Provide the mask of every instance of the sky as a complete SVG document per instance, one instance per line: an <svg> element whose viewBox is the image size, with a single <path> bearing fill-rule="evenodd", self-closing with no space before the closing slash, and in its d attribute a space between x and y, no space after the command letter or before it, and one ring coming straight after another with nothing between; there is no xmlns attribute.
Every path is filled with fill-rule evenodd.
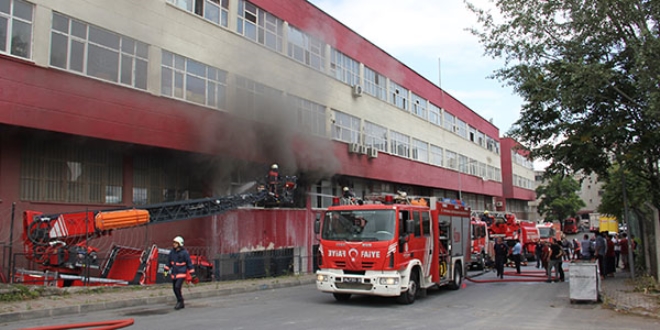
<svg viewBox="0 0 660 330"><path fill-rule="evenodd" d="M484 55L483 47L475 36L465 30L474 27L479 27L474 14L468 10L463 0L307 0L403 63L456 98L472 110L487 120L491 120L500 132L503 137L519 117L522 103L522 99L514 93L512 88L497 80L489 77L496 70L504 66L503 60L490 58ZM469 0L480 8L495 8L490 0ZM535 169L542 169L548 164L535 161Z"/></svg>

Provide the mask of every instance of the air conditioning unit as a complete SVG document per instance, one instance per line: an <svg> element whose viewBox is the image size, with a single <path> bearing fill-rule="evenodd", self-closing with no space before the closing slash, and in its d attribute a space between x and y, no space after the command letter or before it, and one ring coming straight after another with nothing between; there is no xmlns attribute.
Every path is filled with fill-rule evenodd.
<svg viewBox="0 0 660 330"><path fill-rule="evenodd" d="M378 156L378 149L377 149L373 147L368 147L367 152L368 157L371 158L377 158Z"/></svg>
<svg viewBox="0 0 660 330"><path fill-rule="evenodd" d="M497 201L496 203L496 207L502 207L503 205L504 204L500 201Z"/></svg>
<svg viewBox="0 0 660 330"><path fill-rule="evenodd" d="M360 152L361 154L365 154L365 156L368 152L368 150L367 146L363 145L360 145Z"/></svg>
<svg viewBox="0 0 660 330"><path fill-rule="evenodd" d="M361 97L363 94L363 87L359 84L357 84L352 87L352 93L354 97Z"/></svg>
<svg viewBox="0 0 660 330"><path fill-rule="evenodd" d="M361 149L361 145L357 143L349 143L349 153L360 153Z"/></svg>

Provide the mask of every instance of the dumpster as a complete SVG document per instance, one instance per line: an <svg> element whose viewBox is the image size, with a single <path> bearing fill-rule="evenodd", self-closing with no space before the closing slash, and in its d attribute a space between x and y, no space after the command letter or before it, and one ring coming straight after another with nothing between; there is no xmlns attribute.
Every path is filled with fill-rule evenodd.
<svg viewBox="0 0 660 330"><path fill-rule="evenodd" d="M596 302L600 300L601 284L598 267L598 264L594 262L573 262L569 264L569 290L570 302L573 303L580 301Z"/></svg>

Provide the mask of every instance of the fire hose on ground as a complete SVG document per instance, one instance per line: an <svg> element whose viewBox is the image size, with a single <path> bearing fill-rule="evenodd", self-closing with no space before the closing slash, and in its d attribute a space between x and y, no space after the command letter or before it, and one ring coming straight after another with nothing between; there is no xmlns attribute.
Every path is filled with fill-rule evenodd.
<svg viewBox="0 0 660 330"><path fill-rule="evenodd" d="M503 274L508 278L500 278L480 280L474 278L480 276L481 276L491 271L490 270L486 270L482 272L472 276L466 276L465 279L470 281L474 283L490 283L513 282L545 282L549 279L545 270L524 271L519 274L514 271L505 271ZM553 276L550 280L556 281L560 280L558 278ZM568 269L563 269L564 273L568 273Z"/></svg>

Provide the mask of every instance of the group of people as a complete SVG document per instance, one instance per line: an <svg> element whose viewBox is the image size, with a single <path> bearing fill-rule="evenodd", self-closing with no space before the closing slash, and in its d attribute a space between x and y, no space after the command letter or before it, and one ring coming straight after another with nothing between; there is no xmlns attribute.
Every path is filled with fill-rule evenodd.
<svg viewBox="0 0 660 330"><path fill-rule="evenodd" d="M585 234L581 243L581 256L583 260L597 260L601 278L612 277L618 268L629 269L629 258L630 247L631 243L634 252L636 245L635 240L629 240L626 233L621 233L621 238L615 233L608 236L606 232L601 232L590 238L588 234Z"/></svg>
<svg viewBox="0 0 660 330"><path fill-rule="evenodd" d="M509 247L506 243L504 243L502 238L498 237L496 242L494 246L495 262L495 266L498 278L503 278L504 272L504 266L509 258L513 261L516 269L517 274L521 274L521 269L520 269L522 257L521 255L522 251L522 246L520 240L516 239L515 243L511 249Z"/></svg>
<svg viewBox="0 0 660 330"><path fill-rule="evenodd" d="M535 253L537 262L536 267L545 269L547 278L546 282L552 282L553 278L552 274L553 268L555 273L554 281L565 282L565 275L563 269L563 261L566 260L565 257L568 253L570 259L570 252L567 251L561 241L554 238L552 238L552 242L541 241L537 241L537 244L535 248Z"/></svg>

